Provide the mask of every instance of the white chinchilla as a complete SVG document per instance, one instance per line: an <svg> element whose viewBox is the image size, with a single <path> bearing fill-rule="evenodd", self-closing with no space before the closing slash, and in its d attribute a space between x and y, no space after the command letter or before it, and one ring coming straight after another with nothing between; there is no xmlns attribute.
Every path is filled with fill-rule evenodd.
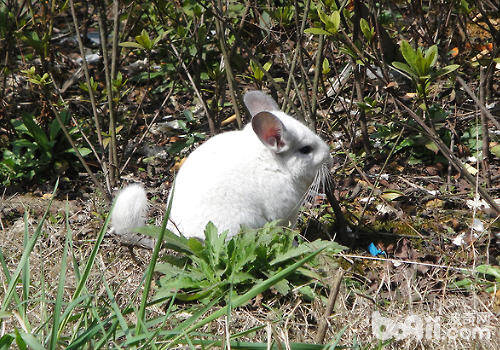
<svg viewBox="0 0 500 350"><path fill-rule="evenodd" d="M241 130L222 133L209 139L189 155L176 176L171 213L168 228L176 234L204 239L204 230L207 223L211 220L220 232L228 229L230 237L238 233L241 227L260 228L267 222L278 220L282 225L295 224L300 207L313 181L321 177L331 159L328 146L322 139L300 122L280 110L276 102L268 95L260 91L249 91L244 96L244 102L252 117L252 121ZM125 213L132 210L142 211L129 203L135 195L139 204L145 206L143 199L145 195L136 192L144 189L139 186L129 186L120 192L114 211L125 212L112 216L113 227L119 227L121 232L142 224L143 216L133 213ZM120 222L125 218L130 218L125 222ZM121 202L122 196L128 199Z"/></svg>

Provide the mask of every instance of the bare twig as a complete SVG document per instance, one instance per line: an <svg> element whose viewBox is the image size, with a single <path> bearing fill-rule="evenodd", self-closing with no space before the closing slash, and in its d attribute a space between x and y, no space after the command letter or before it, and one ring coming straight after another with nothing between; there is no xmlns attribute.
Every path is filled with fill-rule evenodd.
<svg viewBox="0 0 500 350"><path fill-rule="evenodd" d="M240 97L237 89L235 89L235 82L231 66L230 57L227 50L226 43L224 39L224 28L223 21L216 19L215 22L217 35L219 39L219 44L223 55L225 71L231 98L236 117L237 122L240 129L242 128L242 121L240 113L239 106ZM221 9L223 8L221 0L217 0L217 6Z"/></svg>
<svg viewBox="0 0 500 350"><path fill-rule="evenodd" d="M320 78L322 71L322 65L323 49L325 40L324 35L319 35L319 41L318 48L316 52L316 56L315 69L313 81L312 91L311 112L310 118L313 124L314 128L316 119L317 99L317 94L319 83Z"/></svg>
<svg viewBox="0 0 500 350"><path fill-rule="evenodd" d="M489 164L489 133L487 125L487 118L485 113L481 110L481 119L482 141L482 168L484 176L486 180L487 187L491 187L491 176ZM480 101L482 105L485 105L486 99L486 68L480 65L480 79L479 90Z"/></svg>
<svg viewBox="0 0 500 350"><path fill-rule="evenodd" d="M322 344L324 341L328 327L328 320L327 320L330 316L334 308L335 304L337 298L344 273L343 269L339 267L332 285L328 299L327 306L323 315L323 318L320 323L315 339L315 343Z"/></svg>
<svg viewBox="0 0 500 350"><path fill-rule="evenodd" d="M311 0L307 0L305 6L301 24L300 29L296 34L297 40L296 46L293 58L290 67L289 71L289 75L286 88L285 90L285 94L288 95L290 91L291 87L292 79L294 76L295 68L299 54L301 50L302 42L302 37L310 7ZM295 1L295 11L296 21L298 21L298 13L299 7L297 1ZM285 99L282 105L282 110L286 110L287 102ZM296 24L297 28L299 26Z"/></svg>
<svg viewBox="0 0 500 350"><path fill-rule="evenodd" d="M465 179L475 188L476 186L476 182L472 175L465 169L460 159L455 156L433 130L425 123L423 119L419 116L400 99L396 92L391 89L387 89L387 90L397 104L407 111L407 112L419 125L425 132L429 138L433 141L440 151ZM342 31L344 42L358 55L359 59L364 61L366 66L374 75L377 79L386 85L389 83L376 72L374 68L366 62L364 56L351 40L346 33ZM484 188L480 187L478 189L481 195L496 212L500 215L500 208L496 202L491 197ZM458 75L457 80L462 82L464 89L469 90L471 96L476 102L482 110L486 111L489 116L494 119L486 108L480 104L480 103L464 82Z"/></svg>
<svg viewBox="0 0 500 350"><path fill-rule="evenodd" d="M379 258L381 257L366 256L350 254L345 254L339 253L334 255L344 258L351 258L371 260L382 261L393 263L402 263L406 264L424 266L444 269L457 271L462 272L473 273L474 270L466 268L455 267L444 265L434 264L430 263L426 263L415 261L397 259Z"/></svg>
<svg viewBox="0 0 500 350"><path fill-rule="evenodd" d="M81 56L82 60L82 64L84 71L89 95L92 107L93 114L96 131L97 136L100 147L104 146L103 145L101 129L99 120L98 115L95 97L91 85L90 80L90 76L89 72L82 40L80 32L77 18L74 5L74 1L70 0L70 6L77 39L79 46Z"/></svg>
<svg viewBox="0 0 500 350"><path fill-rule="evenodd" d="M146 129L144 133L141 137L138 142L133 149L129 156L120 170L120 173L122 173L128 164L131 159L131 158L135 153L152 126L161 112L164 106L167 101L171 96L174 90L175 86L175 83L171 88L167 95L164 99L161 105L157 111L151 122Z"/></svg>
<svg viewBox="0 0 500 350"><path fill-rule="evenodd" d="M95 186L101 191L103 195L105 195L109 198L110 193L104 189L100 181L98 181L94 174L81 154L77 146L70 135L67 129L55 108L46 95L45 98L48 102L57 121L66 138L72 147L81 163L90 177Z"/></svg>
<svg viewBox="0 0 500 350"><path fill-rule="evenodd" d="M109 179L111 186L114 186L116 182L117 169L116 148L115 121L115 114L113 102L113 95L112 80L108 61L107 38L107 27L103 18L106 17L102 8L106 4L98 2L96 4L98 11L98 20L100 37L102 52L105 74L109 115L109 130L111 137L109 145Z"/></svg>
<svg viewBox="0 0 500 350"><path fill-rule="evenodd" d="M214 121L204 100L190 73L178 51L174 44L170 41L170 46L184 70L199 100L206 115L209 127L210 133L211 135L215 135L215 126Z"/></svg>
<svg viewBox="0 0 500 350"><path fill-rule="evenodd" d="M499 131L500 129L500 124L497 120L489 111L479 100L468 86L464 80L459 76L455 77L459 83L467 93L470 96L480 109L490 120L495 126Z"/></svg>

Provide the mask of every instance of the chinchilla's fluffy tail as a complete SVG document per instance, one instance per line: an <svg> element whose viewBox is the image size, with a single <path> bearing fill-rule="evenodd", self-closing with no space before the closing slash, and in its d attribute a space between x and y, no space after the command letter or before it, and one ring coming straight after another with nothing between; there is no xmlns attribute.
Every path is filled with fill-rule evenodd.
<svg viewBox="0 0 500 350"><path fill-rule="evenodd" d="M152 247L153 242L151 239L139 236L131 231L133 229L142 226L144 226L146 218L148 206L148 203L145 189L140 184L133 184L126 187L120 191L116 199L116 202L112 213L111 220L112 225L111 232L119 236L124 242L128 243L141 245L147 247Z"/></svg>

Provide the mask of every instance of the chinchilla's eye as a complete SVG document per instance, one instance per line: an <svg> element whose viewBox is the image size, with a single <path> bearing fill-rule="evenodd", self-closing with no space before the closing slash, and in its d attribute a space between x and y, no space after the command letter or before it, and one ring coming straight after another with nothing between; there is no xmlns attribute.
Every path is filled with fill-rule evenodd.
<svg viewBox="0 0 500 350"><path fill-rule="evenodd" d="M299 152L303 154L308 154L312 152L313 148L312 146L308 145L305 146L299 149Z"/></svg>

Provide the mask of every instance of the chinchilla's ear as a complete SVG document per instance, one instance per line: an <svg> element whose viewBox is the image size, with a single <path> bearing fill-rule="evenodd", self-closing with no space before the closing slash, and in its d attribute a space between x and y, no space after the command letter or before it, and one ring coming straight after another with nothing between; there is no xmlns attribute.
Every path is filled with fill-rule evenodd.
<svg viewBox="0 0 500 350"><path fill-rule="evenodd" d="M273 114L267 111L263 111L256 114L252 119L252 128L263 144L274 152L279 153L285 151L289 148L285 138L286 129L280 119L279 119Z"/></svg>
<svg viewBox="0 0 500 350"><path fill-rule="evenodd" d="M243 98L245 104L252 117L253 117L260 112L265 111L279 111L280 109L278 105L271 96L268 95L261 91L255 90L257 91L250 91L246 93Z"/></svg>

